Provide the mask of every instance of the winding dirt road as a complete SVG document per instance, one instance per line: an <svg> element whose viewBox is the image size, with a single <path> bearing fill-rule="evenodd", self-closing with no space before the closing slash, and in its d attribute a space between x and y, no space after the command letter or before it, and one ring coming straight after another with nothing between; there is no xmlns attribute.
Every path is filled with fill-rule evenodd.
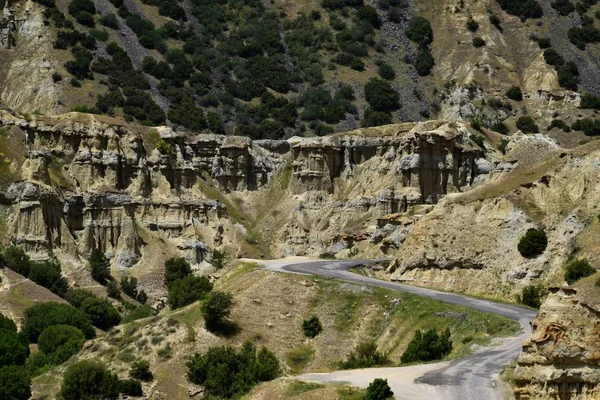
<svg viewBox="0 0 600 400"><path fill-rule="evenodd" d="M376 262L380 260L318 261L292 260L259 261L269 269L274 271L324 276L365 285L376 286L398 291L410 293L477 310L503 316L518 321L522 329L518 336L506 339L500 346L489 349L460 360L404 367L376 368L356 370L346 370L327 373L311 373L298 376L301 380L327 382L343 382L354 386L366 388L370 382L377 378L386 378L397 399L418 400L490 400L510 398L511 394L500 382L499 375L503 367L517 359L523 342L531 334L530 321L537 315L534 311L513 305L505 304L422 288L385 281L354 274L348 270L353 267Z"/></svg>

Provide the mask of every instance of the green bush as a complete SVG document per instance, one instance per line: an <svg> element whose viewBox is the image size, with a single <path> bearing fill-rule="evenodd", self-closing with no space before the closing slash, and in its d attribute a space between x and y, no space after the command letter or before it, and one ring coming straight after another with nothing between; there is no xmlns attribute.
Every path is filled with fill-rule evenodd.
<svg viewBox="0 0 600 400"><path fill-rule="evenodd" d="M313 338L317 336L318 334L322 332L323 328L321 322L317 316L313 316L307 320L304 320L302 325L304 334L306 337Z"/></svg>
<svg viewBox="0 0 600 400"><path fill-rule="evenodd" d="M110 264L108 259L101 250L97 249L90 254L89 263L93 279L103 284L107 282L110 278Z"/></svg>
<svg viewBox="0 0 600 400"><path fill-rule="evenodd" d="M473 46L477 48L482 47L486 45L486 43L482 38L477 36L472 39L472 42Z"/></svg>
<svg viewBox="0 0 600 400"><path fill-rule="evenodd" d="M377 78L371 78L365 86L364 89L366 100L374 111L393 111L399 109L401 106L399 102L399 95L391 86L387 81Z"/></svg>
<svg viewBox="0 0 600 400"><path fill-rule="evenodd" d="M516 86L511 86L506 92L506 96L510 99L516 101L522 101L523 99L523 95L521 90L520 87Z"/></svg>
<svg viewBox="0 0 600 400"><path fill-rule="evenodd" d="M187 375L189 380L193 383L204 386L207 394L211 396L226 398L238 397L249 392L253 386L260 382L270 381L281 375L281 369L278 360L274 354L264 347L259 351L247 341L239 352L229 346L212 347L204 354L195 353L187 363L188 370Z"/></svg>
<svg viewBox="0 0 600 400"><path fill-rule="evenodd" d="M566 16L570 14L575 11L575 5L568 0L556 0L551 3L552 8L556 10L557 11L559 15Z"/></svg>
<svg viewBox="0 0 600 400"><path fill-rule="evenodd" d="M415 62L415 67L417 72L419 76L426 76L430 75L433 68L435 64L433 57L429 49L425 48L426 49L421 49L417 55Z"/></svg>
<svg viewBox="0 0 600 400"><path fill-rule="evenodd" d="M29 275L30 265L31 263L29 258L23 249L15 246L10 246L4 251L3 256L5 262L7 267L12 270L26 277Z"/></svg>
<svg viewBox="0 0 600 400"><path fill-rule="evenodd" d="M600 135L600 120L597 119L595 120L588 118L578 119L572 126L572 129L576 131L581 131L587 136L596 136Z"/></svg>
<svg viewBox="0 0 600 400"><path fill-rule="evenodd" d="M600 108L600 97L589 93L584 93L581 98L580 107L582 109L592 109L599 110Z"/></svg>
<svg viewBox="0 0 600 400"><path fill-rule="evenodd" d="M43 331L49 327L55 325L69 325L80 329L84 334L87 339L94 338L95 332L90 319L84 312L69 305L53 302L46 302L48 303L37 304L25 310L22 330L29 340L31 342L35 343Z"/></svg>
<svg viewBox="0 0 600 400"><path fill-rule="evenodd" d="M524 236L520 240L518 244L518 251L522 256L527 258L536 257L542 254L545 250L547 246L548 242L546 234L543 229L529 228Z"/></svg>
<svg viewBox="0 0 600 400"><path fill-rule="evenodd" d="M230 314L233 303L233 297L230 293L219 291L212 291L209 295L205 302L201 305L201 311L204 318L207 329L213 331L219 331L219 327L226 321Z"/></svg>
<svg viewBox="0 0 600 400"><path fill-rule="evenodd" d="M123 324L132 322L136 320L151 317L154 313L152 307L148 305L143 305L136 308L127 313L122 317L121 322Z"/></svg>
<svg viewBox="0 0 600 400"><path fill-rule="evenodd" d="M388 360L378 351L376 343L372 341L368 342L364 342L358 345L354 351L350 352L347 359L340 364L342 369L349 369L368 368L387 364Z"/></svg>
<svg viewBox="0 0 600 400"><path fill-rule="evenodd" d="M387 379L381 379L377 378L372 382L369 385L363 400L384 400L393 399L394 394L390 387L389 387Z"/></svg>
<svg viewBox="0 0 600 400"><path fill-rule="evenodd" d="M68 367L64 375L61 387L60 394L64 400L97 400L101 399L112 400L117 400L119 393L119 382L117 376L109 372L104 365L91 361L80 361Z"/></svg>
<svg viewBox="0 0 600 400"><path fill-rule="evenodd" d="M188 276L184 278L176 280L169 285L168 292L168 304L174 309L186 306L196 301L201 300L212 290L213 285L206 277Z"/></svg>
<svg viewBox="0 0 600 400"><path fill-rule="evenodd" d="M89 297L84 300L82 304L81 309L91 320L94 325L100 329L107 330L112 327L119 324L120 320L120 314L108 300L99 298L94 296L95 297Z"/></svg>
<svg viewBox="0 0 600 400"><path fill-rule="evenodd" d="M11 365L24 365L26 360L29 355L29 347L27 342L23 338L23 337L14 331L8 330L0 329L0 367Z"/></svg>
<svg viewBox="0 0 600 400"><path fill-rule="evenodd" d="M365 110L364 117L363 121L361 122L361 126L366 127L372 127L391 124L392 122L392 116L390 112L376 111L369 107Z"/></svg>
<svg viewBox="0 0 600 400"><path fill-rule="evenodd" d="M509 14L521 17L525 19L530 18L540 18L543 14L543 10L539 3L535 0L496 0L502 9Z"/></svg>
<svg viewBox="0 0 600 400"><path fill-rule="evenodd" d="M27 371L24 367L18 366L6 366L1 368L0 369L0 398L10 400L26 400L31 398L31 380Z"/></svg>
<svg viewBox="0 0 600 400"><path fill-rule="evenodd" d="M499 133L506 135L509 131L508 127L505 122L501 121L496 121L498 122L493 123L491 127L492 130Z"/></svg>
<svg viewBox="0 0 600 400"><path fill-rule="evenodd" d="M7 317L0 313L0 330L6 330L10 331L17 332L17 328L16 325L13 320Z"/></svg>
<svg viewBox="0 0 600 400"><path fill-rule="evenodd" d="M435 329L431 329L423 333L420 330L416 330L414 337L401 357L401 363L408 363L420 361L429 361L440 360L447 356L452 350L453 346L449 329L447 329L440 334L439 335Z"/></svg>
<svg viewBox="0 0 600 400"><path fill-rule="evenodd" d="M81 331L74 327L66 325L55 325L47 328L40 336L38 341L40 351L44 356L44 361L40 367L46 364L57 365L66 361L72 356L76 354L81 350L86 339Z"/></svg>
<svg viewBox="0 0 600 400"><path fill-rule="evenodd" d="M136 379L143 381L153 381L153 375L150 369L150 363L146 360L140 360L132 363L130 371L130 377Z"/></svg>
<svg viewBox="0 0 600 400"><path fill-rule="evenodd" d="M212 254L211 263L215 268L220 269L224 268L227 264L227 255L225 251L217 249L213 249Z"/></svg>
<svg viewBox="0 0 600 400"><path fill-rule="evenodd" d="M572 284L582 278L590 276L595 274L596 270L591 266L587 260L577 259L570 262L566 265L565 274L565 280L568 284Z"/></svg>
<svg viewBox="0 0 600 400"><path fill-rule="evenodd" d="M113 281L109 281L106 287L107 289L107 296L115 299L121 299L121 292L117 283Z"/></svg>
<svg viewBox="0 0 600 400"><path fill-rule="evenodd" d="M143 396L143 392L141 384L138 380L134 379L125 379L127 380L122 380L118 382L119 392L123 394L123 395L137 397Z"/></svg>
<svg viewBox="0 0 600 400"><path fill-rule="evenodd" d="M476 32L479 28L479 24L471 17L468 18L466 25L467 29L472 32Z"/></svg>
<svg viewBox="0 0 600 400"><path fill-rule="evenodd" d="M179 280L191 275L191 267L185 258L181 257L175 257L168 259L165 263L164 281L167 288L173 281Z"/></svg>
<svg viewBox="0 0 600 400"><path fill-rule="evenodd" d="M538 285L528 285L523 288L521 296L519 298L519 302L530 307L538 309L541 305L541 301L544 294L544 288Z"/></svg>
<svg viewBox="0 0 600 400"><path fill-rule="evenodd" d="M522 131L522 132L527 134L532 133L537 133L539 132L539 128L535 122L535 120L530 116L523 116L519 117L516 123L517 128Z"/></svg>
<svg viewBox="0 0 600 400"><path fill-rule="evenodd" d="M384 61L380 61L379 63L378 61L378 72L381 77L382 78L386 80L391 80L395 79L396 74L392 66Z"/></svg>
<svg viewBox="0 0 600 400"><path fill-rule="evenodd" d="M540 49L547 49L551 47L551 40L548 38L539 38L538 41L538 45Z"/></svg>
<svg viewBox="0 0 600 400"><path fill-rule="evenodd" d="M423 17L418 16L413 18L409 25L409 27L406 32L408 39L422 46L427 46L432 43L433 39L433 31L430 23L427 19Z"/></svg>

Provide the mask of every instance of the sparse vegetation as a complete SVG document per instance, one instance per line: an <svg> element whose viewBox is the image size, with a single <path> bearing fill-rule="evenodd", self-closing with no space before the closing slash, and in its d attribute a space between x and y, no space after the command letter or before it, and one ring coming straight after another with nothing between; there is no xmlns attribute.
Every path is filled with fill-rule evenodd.
<svg viewBox="0 0 600 400"><path fill-rule="evenodd" d="M521 130L522 132L527 134L534 133L539 133L539 128L535 122L535 120L530 116L522 116L517 119L517 120L516 124L517 128Z"/></svg>
<svg viewBox="0 0 600 400"><path fill-rule="evenodd" d="M107 282L110 278L110 264L108 259L101 250L95 249L91 254L89 259L89 263L91 271L92 277L98 282L103 284Z"/></svg>

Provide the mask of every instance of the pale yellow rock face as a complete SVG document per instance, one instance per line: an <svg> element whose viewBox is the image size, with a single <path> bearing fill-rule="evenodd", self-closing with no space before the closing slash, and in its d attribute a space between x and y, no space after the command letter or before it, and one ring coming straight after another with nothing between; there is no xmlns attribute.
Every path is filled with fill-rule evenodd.
<svg viewBox="0 0 600 400"><path fill-rule="evenodd" d="M565 288L554 288L540 309L538 317L532 322L533 334L523 347L514 376L517 386L515 392L517 400L558 399L566 398L578 400L587 400L598 399L600 394L600 309L597 303L590 302L576 293L575 289Z"/></svg>

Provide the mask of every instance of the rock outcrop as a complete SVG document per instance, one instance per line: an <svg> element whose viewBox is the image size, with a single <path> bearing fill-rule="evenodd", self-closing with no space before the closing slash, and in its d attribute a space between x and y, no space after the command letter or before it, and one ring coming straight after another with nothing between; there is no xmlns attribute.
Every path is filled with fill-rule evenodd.
<svg viewBox="0 0 600 400"><path fill-rule="evenodd" d="M517 400L556 399L589 400L600 398L600 307L596 304L588 302L578 294L574 287L550 288L550 294L542 306L538 315L532 323L533 331L532 336L524 345L514 375L516 386L515 393Z"/></svg>

